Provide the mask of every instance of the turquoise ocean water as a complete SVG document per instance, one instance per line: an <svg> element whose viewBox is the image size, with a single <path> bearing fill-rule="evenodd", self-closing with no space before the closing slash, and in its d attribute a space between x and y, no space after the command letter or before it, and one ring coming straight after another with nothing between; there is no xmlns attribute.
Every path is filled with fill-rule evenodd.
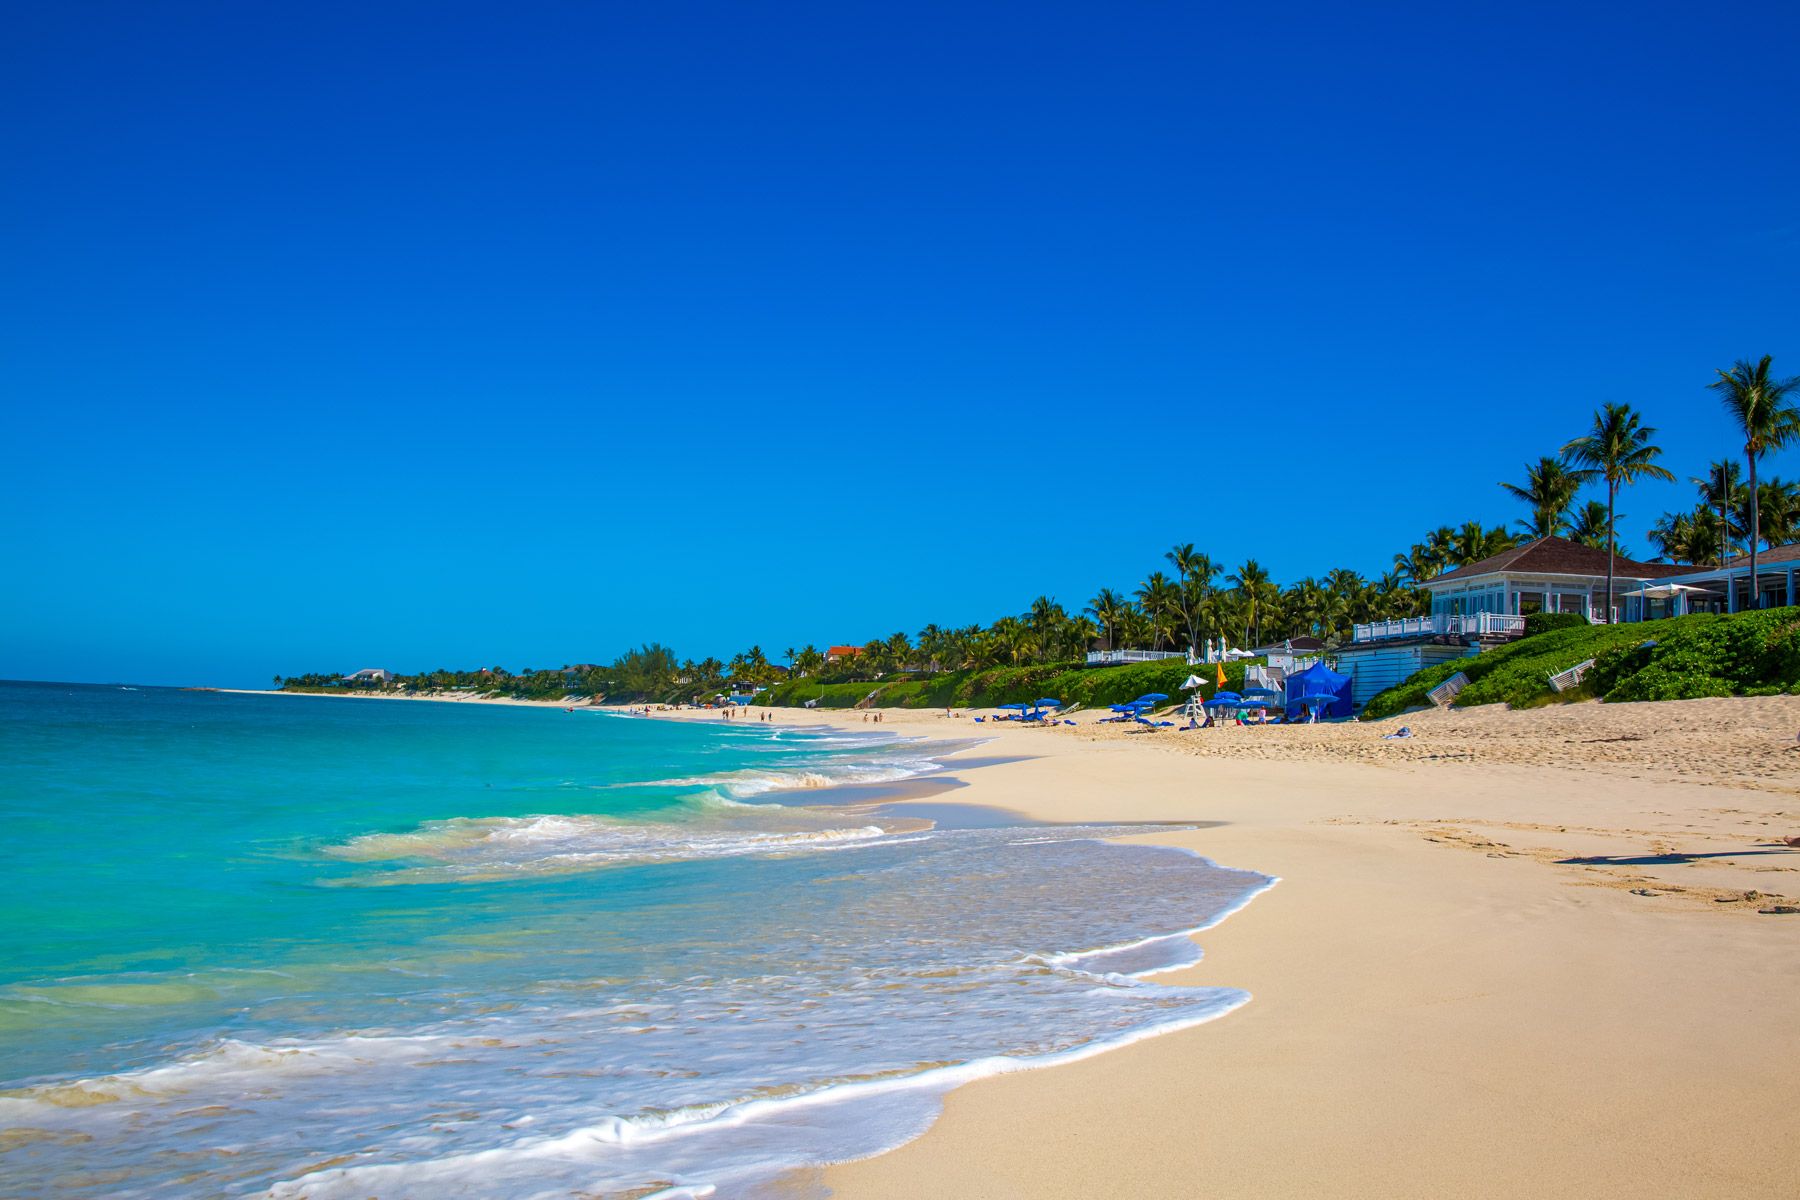
<svg viewBox="0 0 1800 1200"><path fill-rule="evenodd" d="M1178 851L1105 843L1106 827L940 827L840 803L832 787L938 774L961 746L752 723L704 726L554 709L372 702L64 685L0 683L0 1195L69 1197L755 1195L784 1168L875 1153L921 1132L946 1088L979 1074L1053 1062L1216 1016L1246 999L1239 991L1159 987L1154 972L1195 959L1185 932L1217 920L1270 882Z"/></svg>

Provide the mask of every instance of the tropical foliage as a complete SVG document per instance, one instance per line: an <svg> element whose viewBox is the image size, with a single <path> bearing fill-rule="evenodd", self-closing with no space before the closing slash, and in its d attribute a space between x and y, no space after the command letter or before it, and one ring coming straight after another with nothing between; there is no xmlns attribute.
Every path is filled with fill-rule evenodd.
<svg viewBox="0 0 1800 1200"><path fill-rule="evenodd" d="M1757 480L1757 464L1764 453L1779 449L1800 437L1800 410L1794 403L1794 394L1800 390L1800 378L1777 379L1771 376L1772 357L1767 355L1755 364L1740 360L1728 371L1717 371L1718 378L1709 385L1720 397L1736 431L1742 435L1747 469L1747 495L1751 591L1753 608L1759 604L1757 560L1762 532L1760 518L1762 505Z"/></svg>

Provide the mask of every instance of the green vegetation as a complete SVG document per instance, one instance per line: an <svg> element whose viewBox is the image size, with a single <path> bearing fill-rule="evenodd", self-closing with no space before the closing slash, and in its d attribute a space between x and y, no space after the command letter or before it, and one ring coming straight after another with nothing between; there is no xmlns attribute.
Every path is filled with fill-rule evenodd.
<svg viewBox="0 0 1800 1200"><path fill-rule="evenodd" d="M1699 614L1633 624L1567 627L1546 631L1474 657L1425 669L1372 699L1364 710L1365 718L1381 718L1430 703L1426 693L1460 670L1471 680L1456 700L1459 707L1503 702L1518 707L1601 697L1613 702L1782 693L1800 689L1800 607L1733 614ZM1547 677L1591 658L1596 662L1579 688L1559 695L1551 690Z"/></svg>
<svg viewBox="0 0 1800 1200"><path fill-rule="evenodd" d="M1552 613L1540 612L1527 615L1524 622L1525 636L1529 637L1557 629L1588 626L1589 622L1586 617L1577 613Z"/></svg>
<svg viewBox="0 0 1800 1200"><path fill-rule="evenodd" d="M1198 673L1210 683L1216 679L1217 666L1192 667L1179 658L1158 662L1088 669L1070 663L970 669L942 673L925 678L906 678L894 682L820 683L803 679L781 684L757 697L758 704L796 706L815 699L819 708L852 708L874 693L874 704L884 707L929 708L979 708L1051 698L1090 709L1133 700L1144 694L1162 692L1176 702L1184 696L1179 687L1190 674ZM1245 661L1226 665L1227 688L1243 687Z"/></svg>

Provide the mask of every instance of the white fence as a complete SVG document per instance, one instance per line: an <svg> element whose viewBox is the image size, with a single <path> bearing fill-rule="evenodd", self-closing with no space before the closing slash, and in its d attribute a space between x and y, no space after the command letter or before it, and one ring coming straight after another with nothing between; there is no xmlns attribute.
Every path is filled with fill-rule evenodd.
<svg viewBox="0 0 1800 1200"><path fill-rule="evenodd" d="M1525 628L1525 617L1517 615L1486 613L1462 615L1438 614L1353 625L1353 641L1357 643L1409 637L1448 635L1467 636L1522 636Z"/></svg>
<svg viewBox="0 0 1800 1200"><path fill-rule="evenodd" d="M1188 654L1183 651L1163 651L1128 649L1089 651L1086 656L1086 666L1099 666L1149 662L1171 659L1188 659Z"/></svg>

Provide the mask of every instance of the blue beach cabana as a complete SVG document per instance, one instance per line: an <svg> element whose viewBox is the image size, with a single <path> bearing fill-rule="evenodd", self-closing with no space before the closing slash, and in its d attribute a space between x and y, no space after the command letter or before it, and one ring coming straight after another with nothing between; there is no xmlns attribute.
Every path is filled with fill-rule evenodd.
<svg viewBox="0 0 1800 1200"><path fill-rule="evenodd" d="M1353 678L1335 671L1320 662L1286 678L1287 718L1292 721L1315 709L1321 719L1352 716L1353 711L1352 694Z"/></svg>

